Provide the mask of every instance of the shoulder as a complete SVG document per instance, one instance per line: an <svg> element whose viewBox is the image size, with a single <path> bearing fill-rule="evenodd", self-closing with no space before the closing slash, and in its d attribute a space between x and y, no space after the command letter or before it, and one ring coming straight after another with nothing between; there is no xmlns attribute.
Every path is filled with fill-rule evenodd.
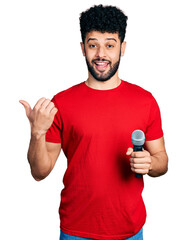
<svg viewBox="0 0 188 240"><path fill-rule="evenodd" d="M148 109L148 111L151 111L151 109L155 109L159 107L157 102L155 98L151 92L147 90L142 87L132 83L126 82L125 83L126 90L124 92L126 99L131 103L129 104L134 104L138 107L144 107Z"/></svg>
<svg viewBox="0 0 188 240"><path fill-rule="evenodd" d="M57 103L62 101L63 99L67 99L72 98L72 97L77 95L80 91L79 92L80 88L80 87L82 83L78 83L78 84L72 86L60 92L55 95L54 94L53 100L54 98Z"/></svg>
<svg viewBox="0 0 188 240"><path fill-rule="evenodd" d="M147 97L151 97L152 96L151 92L150 92L142 87L132 83L128 82L125 81L125 84L128 91L132 94L138 95L142 95Z"/></svg>
<svg viewBox="0 0 188 240"><path fill-rule="evenodd" d="M151 92L150 92L142 87L132 83L125 81L125 85L127 89L128 94L132 95L130 96L135 98L138 99L138 97L141 101L141 99L145 100L143 99L148 100L152 100L154 98Z"/></svg>

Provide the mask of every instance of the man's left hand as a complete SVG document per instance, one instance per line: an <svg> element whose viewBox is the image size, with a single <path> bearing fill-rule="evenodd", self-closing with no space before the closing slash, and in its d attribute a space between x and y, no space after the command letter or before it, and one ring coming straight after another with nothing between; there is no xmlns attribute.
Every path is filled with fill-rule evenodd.
<svg viewBox="0 0 188 240"><path fill-rule="evenodd" d="M151 169L152 158L149 152L145 150L137 152L133 152L133 148L128 148L126 155L130 155L131 156L130 160L131 170L136 173L141 174L148 174Z"/></svg>

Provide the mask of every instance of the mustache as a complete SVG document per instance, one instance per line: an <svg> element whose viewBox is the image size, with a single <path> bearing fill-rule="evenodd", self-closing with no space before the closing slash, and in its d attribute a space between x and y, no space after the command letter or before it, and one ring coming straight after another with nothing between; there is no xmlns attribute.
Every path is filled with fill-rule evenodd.
<svg viewBox="0 0 188 240"><path fill-rule="evenodd" d="M93 64L95 61L104 61L110 63L112 63L110 61L103 58L102 59L98 58L97 58L93 60L92 61Z"/></svg>

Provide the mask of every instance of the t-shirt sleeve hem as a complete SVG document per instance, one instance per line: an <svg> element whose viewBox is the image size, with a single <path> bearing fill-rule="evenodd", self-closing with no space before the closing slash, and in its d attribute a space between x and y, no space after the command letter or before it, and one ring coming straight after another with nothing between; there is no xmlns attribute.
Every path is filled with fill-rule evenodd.
<svg viewBox="0 0 188 240"><path fill-rule="evenodd" d="M46 138L46 142L59 143L61 143L61 140L56 138L48 137L46 136L45 140Z"/></svg>
<svg viewBox="0 0 188 240"><path fill-rule="evenodd" d="M162 137L163 137L163 132L159 133L161 134L151 137L153 136L149 137L151 136L147 137L146 137L145 141L151 141L156 140Z"/></svg>

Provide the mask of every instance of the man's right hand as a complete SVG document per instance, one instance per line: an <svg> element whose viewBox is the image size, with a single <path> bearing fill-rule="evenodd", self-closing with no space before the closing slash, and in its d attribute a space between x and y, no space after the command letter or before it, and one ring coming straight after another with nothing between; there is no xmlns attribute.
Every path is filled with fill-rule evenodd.
<svg viewBox="0 0 188 240"><path fill-rule="evenodd" d="M34 136L39 137L46 134L47 131L53 123L54 117L58 110L55 106L53 102L50 101L50 100L43 97L44 98L39 99L33 109L30 107L29 103L24 100L21 100L19 101L24 107L31 126L31 134Z"/></svg>

